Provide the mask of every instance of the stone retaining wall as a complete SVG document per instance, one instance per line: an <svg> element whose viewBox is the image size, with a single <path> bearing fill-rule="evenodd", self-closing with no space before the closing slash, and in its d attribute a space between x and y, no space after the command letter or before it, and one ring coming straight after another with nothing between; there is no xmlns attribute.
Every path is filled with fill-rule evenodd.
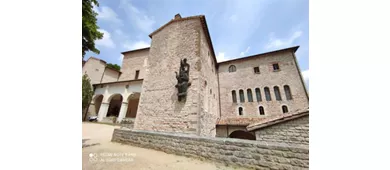
<svg viewBox="0 0 390 170"><path fill-rule="evenodd" d="M257 141L225 138L210 138L186 135L139 131L115 129L112 138L112 142L116 142L145 148L149 148L162 151L173 154L211 160L214 161L231 165L249 168L264 169L309 169L309 148L306 146L289 146L282 144L268 144Z"/></svg>
<svg viewBox="0 0 390 170"><path fill-rule="evenodd" d="M291 145L309 145L309 115L292 120L289 120L285 122L269 126L255 131L256 136L256 140L264 141L269 142L274 142L285 143Z"/></svg>

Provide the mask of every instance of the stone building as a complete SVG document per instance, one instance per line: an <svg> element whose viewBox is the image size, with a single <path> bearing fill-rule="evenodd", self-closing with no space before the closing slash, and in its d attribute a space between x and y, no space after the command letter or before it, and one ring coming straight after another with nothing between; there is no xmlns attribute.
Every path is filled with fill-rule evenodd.
<svg viewBox="0 0 390 170"><path fill-rule="evenodd" d="M98 115L98 121L107 122L130 122L135 130L179 133L207 137L225 137L254 139L261 134L258 127L259 123L270 122L276 119L286 119L286 115L295 115L284 121L279 121L279 123L287 122L297 118L297 115L308 109L309 99L299 67L295 56L298 46L217 63L205 16L201 15L182 18L178 13L173 19L150 34L151 47L123 52L124 57L120 71L109 69L104 61L93 57L89 58L83 65L83 73L90 77L94 87L94 96L88 111L88 115ZM175 86L178 82L175 72L180 72L183 58L189 65L188 70L189 86L184 100L178 101L178 90ZM298 122L308 123L308 118Z"/></svg>

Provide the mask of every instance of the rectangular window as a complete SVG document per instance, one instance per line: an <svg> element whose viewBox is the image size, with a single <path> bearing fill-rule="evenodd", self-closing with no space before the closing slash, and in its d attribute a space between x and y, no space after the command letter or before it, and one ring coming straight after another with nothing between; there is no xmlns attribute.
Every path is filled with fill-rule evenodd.
<svg viewBox="0 0 390 170"><path fill-rule="evenodd" d="M260 72L259 67L254 67L254 73L256 74L260 74Z"/></svg>
<svg viewBox="0 0 390 170"><path fill-rule="evenodd" d="M138 79L139 75L139 70L136 70L135 79Z"/></svg>
<svg viewBox="0 0 390 170"><path fill-rule="evenodd" d="M274 63L276 64L273 64L273 71L279 71L280 69L278 63Z"/></svg>

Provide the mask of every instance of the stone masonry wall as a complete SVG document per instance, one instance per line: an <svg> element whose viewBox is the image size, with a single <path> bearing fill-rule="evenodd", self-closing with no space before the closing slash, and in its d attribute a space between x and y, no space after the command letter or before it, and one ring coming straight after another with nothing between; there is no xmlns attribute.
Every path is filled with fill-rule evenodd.
<svg viewBox="0 0 390 170"><path fill-rule="evenodd" d="M92 58L92 57L87 60L82 69L83 73L84 74L82 75L87 74L91 81L91 84L96 84L101 82L102 76L105 69L106 65L105 63L98 59Z"/></svg>
<svg viewBox="0 0 390 170"><path fill-rule="evenodd" d="M125 130L115 129L113 134L112 141L116 142L145 148L149 148L162 151L168 153L197 158L210 160L231 165L249 168L264 169L309 169L309 149L306 147L295 147L284 145L269 145L256 141L235 139L219 138L211 138L192 136L150 132Z"/></svg>
<svg viewBox="0 0 390 170"><path fill-rule="evenodd" d="M309 116L306 116L291 120L281 123L269 126L255 131L256 136L256 140L259 140L265 142L273 142L284 143L292 145L309 145Z"/></svg>
<svg viewBox="0 0 390 170"><path fill-rule="evenodd" d="M117 81L119 76L119 72L113 70L108 68L106 68L104 72L102 82L100 83L113 82Z"/></svg>
<svg viewBox="0 0 390 170"><path fill-rule="evenodd" d="M206 136L215 137L216 133L216 122L219 115L219 103L218 82L214 59L213 54L211 54L211 50L209 47L208 42L206 38L205 32L201 29L199 29L200 34L200 48L201 46L200 55L200 60L201 64L199 65L200 69L200 80L202 88L199 89L200 100L199 104L200 112L200 118L199 122L200 136Z"/></svg>
<svg viewBox="0 0 390 170"><path fill-rule="evenodd" d="M200 21L195 19L174 22L168 25L163 29L153 35L148 57L148 62L142 88L136 120L134 125L134 129L152 131L175 132L194 134L199 134L198 130L199 112L199 101L200 103L199 90L201 87L201 83L199 79L199 75L201 64L199 55L200 55L199 37ZM187 57L187 62L190 66L189 77L191 84L187 91L187 96L185 101L179 102L177 96L177 88L175 87L177 81L175 72L179 72L180 64L180 60Z"/></svg>
<svg viewBox="0 0 390 170"><path fill-rule="evenodd" d="M301 80L299 74L293 55L293 51L282 51L280 52L272 53L265 56L253 57L252 59L240 60L223 63L219 64L219 72L222 118L233 117L239 117L238 108L243 106L243 115L241 117L265 117L273 115L282 114L282 105L286 105L290 112L298 109L302 109L308 107L308 99L305 92L304 85ZM287 100L283 86L285 85L289 85L293 100ZM282 101L277 101L275 97L274 86L278 86L281 95ZM264 89L266 87L270 88L271 101L266 101ZM262 101L257 102L255 88L260 88ZM245 101L244 103L240 103L239 90L243 89ZM247 89L251 89L252 92L253 102L248 102ZM274 72L272 68L272 63L279 63L280 71ZM236 90L237 103L233 103L232 98L232 90ZM228 69L230 65L236 65L236 72L229 72ZM264 106L265 115L259 115L259 106ZM254 67L259 67L260 71L260 74L254 74Z"/></svg>
<svg viewBox="0 0 390 170"><path fill-rule="evenodd" d="M139 74L138 79L142 79L145 77L148 54L149 54L149 49L145 49L143 50L125 53L123 58L121 70L122 73L119 78L119 81L130 80L134 80L135 78L136 70L139 70Z"/></svg>

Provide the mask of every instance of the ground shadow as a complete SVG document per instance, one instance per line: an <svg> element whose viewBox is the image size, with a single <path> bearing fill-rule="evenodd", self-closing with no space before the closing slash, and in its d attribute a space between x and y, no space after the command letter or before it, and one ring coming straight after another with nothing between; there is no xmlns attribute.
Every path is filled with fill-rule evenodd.
<svg viewBox="0 0 390 170"><path fill-rule="evenodd" d="M100 145L100 143L97 143L87 144L85 142L91 139L82 139L82 148L91 147L91 146Z"/></svg>

